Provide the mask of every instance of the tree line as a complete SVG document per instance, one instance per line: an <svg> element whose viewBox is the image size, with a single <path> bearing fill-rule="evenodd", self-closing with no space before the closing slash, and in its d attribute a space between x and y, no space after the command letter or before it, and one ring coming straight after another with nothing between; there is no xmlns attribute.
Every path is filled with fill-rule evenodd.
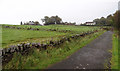
<svg viewBox="0 0 120 71"><path fill-rule="evenodd" d="M97 23L96 24L96 25L109 26L113 26L115 31L116 30L117 30L119 35L120 35L120 10L118 10L113 14L111 14L106 17L107 18L101 17L99 20L98 18L92 21Z"/></svg>
<svg viewBox="0 0 120 71"><path fill-rule="evenodd" d="M113 14L111 14L106 17L107 18L103 17L99 18L93 20L94 23L95 21L96 25L101 26L112 26L116 29L118 30L120 26L120 11L117 11Z"/></svg>
<svg viewBox="0 0 120 71"><path fill-rule="evenodd" d="M52 16L50 17L46 16L42 19L41 19L45 26L46 25L58 24L65 25L75 25L77 23L73 22L75 23L67 22L63 22L61 17L60 19L60 17L56 15L57 16Z"/></svg>
<svg viewBox="0 0 120 71"><path fill-rule="evenodd" d="M48 25L57 24L61 25L59 24L64 25L75 25L76 23L77 22L70 23L72 22L63 22L61 17L60 19L60 17L56 15L57 16L52 16L50 17L46 16L42 19L41 19L44 25ZM25 23L21 22L19 23L22 25L42 25L37 21L30 21Z"/></svg>
<svg viewBox="0 0 120 71"><path fill-rule="evenodd" d="M93 20L93 22L97 23L96 24L96 25L101 26L112 26L114 24L113 19L113 15L109 14L111 15L109 15L105 18L106 17L101 17L100 19L98 18Z"/></svg>

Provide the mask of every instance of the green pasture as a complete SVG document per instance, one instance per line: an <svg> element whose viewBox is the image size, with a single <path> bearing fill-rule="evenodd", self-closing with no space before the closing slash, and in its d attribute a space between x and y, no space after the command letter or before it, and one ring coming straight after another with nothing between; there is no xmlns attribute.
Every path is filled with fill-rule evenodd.
<svg viewBox="0 0 120 71"><path fill-rule="evenodd" d="M88 35L84 37L80 37L77 39L71 39L71 42L66 41L66 42L59 46L54 47L50 46L46 49L48 50L42 50L40 51L39 49L33 48L28 55L23 55L16 53L14 53L14 55L12 59L9 63L2 67L5 69L44 69L53 64L64 59L68 56L69 56L79 49L81 48L96 38L104 32L105 31L98 29L101 27L93 26L78 26L58 25L40 26L21 25L5 25L8 26L14 26L23 28L27 28L25 29L18 29L2 28L2 42L3 48L9 47L10 45L14 45L25 42L32 42L47 43L47 41L52 40L58 40L62 38L63 37L71 36L77 34L81 34L81 33L90 31L99 30L99 32L89 35ZM41 29L39 31L31 30L25 30L29 27L33 28L37 28ZM70 30L70 32L57 32L63 30ZM46 31L50 29L55 29L58 31Z"/></svg>
<svg viewBox="0 0 120 71"><path fill-rule="evenodd" d="M75 26L61 25L57 25L41 26L25 25L5 25L8 26L13 26L20 27L24 28L22 27L26 28L30 27L34 28L38 28L43 29L38 31L37 31L21 29L16 29L2 28L2 44L3 48L8 47L11 45L15 45L19 43L28 42L40 42L40 43L48 41L52 39L53 40L60 39L60 37L73 35L78 33L78 34L89 31L93 31L100 28L100 27L84 26ZM64 30L68 30L72 31L72 33L70 32L65 32L67 33L55 31L46 31L47 29L51 29Z"/></svg>
<svg viewBox="0 0 120 71"><path fill-rule="evenodd" d="M3 47L4 47L11 44L11 45L14 44L24 42L39 42L52 39L52 38L55 39L62 36L66 35L67 33L52 32L48 31L39 31L25 30L11 29L6 28L2 28L2 43Z"/></svg>
<svg viewBox="0 0 120 71"><path fill-rule="evenodd" d="M13 58L7 65L2 68L7 69L43 69L47 68L47 67L52 65L53 64L62 60L65 59L76 51L89 43L96 38L102 34L103 34L104 31L99 31L99 32L89 35L86 36L81 38L80 36L78 39L72 39L71 42L66 41L66 42L59 46L53 47L48 47L48 49L44 51L43 49L43 51L39 51L39 50L35 48L32 50L31 51L27 56L25 55L23 55L15 53Z"/></svg>
<svg viewBox="0 0 120 71"><path fill-rule="evenodd" d="M29 25L10 25L8 26L12 26L24 28L31 28L29 27L34 28L40 28L38 29L42 30L55 29L59 31L64 30L69 30L75 33L84 32L88 31L92 31L100 28L101 27L93 26L81 26L67 25L53 25L43 26ZM6 26L7 26L7 25L6 24Z"/></svg>

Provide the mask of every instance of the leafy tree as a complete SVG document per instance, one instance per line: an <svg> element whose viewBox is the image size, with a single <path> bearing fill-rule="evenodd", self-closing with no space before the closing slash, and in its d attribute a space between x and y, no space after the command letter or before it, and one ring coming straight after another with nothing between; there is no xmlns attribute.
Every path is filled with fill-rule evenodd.
<svg viewBox="0 0 120 71"><path fill-rule="evenodd" d="M99 20L98 18L92 21L95 22L96 24L97 25L101 25L112 26L113 24L113 17L114 16L111 15L107 16L107 18L101 17Z"/></svg>
<svg viewBox="0 0 120 71"><path fill-rule="evenodd" d="M100 24L100 19L96 18L98 19L96 19L92 21L96 23L96 25L98 25Z"/></svg>
<svg viewBox="0 0 120 71"><path fill-rule="evenodd" d="M45 16L44 19L41 19L45 26L46 25L57 24L61 24L62 20L60 17L56 16L50 16L52 17Z"/></svg>
<svg viewBox="0 0 120 71"><path fill-rule="evenodd" d="M45 16L44 19L41 19L43 23L48 24L49 22L49 17L47 16Z"/></svg>
<svg viewBox="0 0 120 71"><path fill-rule="evenodd" d="M103 17L101 17L100 20L100 24L102 25L106 25L107 22L105 18Z"/></svg>
<svg viewBox="0 0 120 71"><path fill-rule="evenodd" d="M39 25L41 24L37 21L35 21L34 23L35 25Z"/></svg>
<svg viewBox="0 0 120 71"><path fill-rule="evenodd" d="M62 20L60 17L56 16L55 15L55 20L56 24L61 24Z"/></svg>
<svg viewBox="0 0 120 71"><path fill-rule="evenodd" d="M20 25L24 25L23 24L21 20Z"/></svg>
<svg viewBox="0 0 120 71"><path fill-rule="evenodd" d="M113 17L110 13L110 15L108 15L106 19L107 19L107 25L108 25L112 26L113 24Z"/></svg>
<svg viewBox="0 0 120 71"><path fill-rule="evenodd" d="M120 10L118 11L116 11L114 15L113 13L113 16L114 26L116 30L120 31Z"/></svg>

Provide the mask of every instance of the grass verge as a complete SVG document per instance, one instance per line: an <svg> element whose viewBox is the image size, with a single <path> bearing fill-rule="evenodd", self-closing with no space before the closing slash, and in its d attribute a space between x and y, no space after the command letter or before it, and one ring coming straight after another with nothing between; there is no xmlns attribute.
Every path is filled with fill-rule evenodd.
<svg viewBox="0 0 120 71"><path fill-rule="evenodd" d="M120 44L119 42L120 42L120 40L117 38L119 37L115 35L117 34L113 34L113 45L112 52L111 65L111 69L120 69L120 61L119 63L120 57L119 59L120 52L119 54L120 48L118 48L119 46L117 45Z"/></svg>
<svg viewBox="0 0 120 71"><path fill-rule="evenodd" d="M67 42L63 43L64 44L59 46L53 47L48 47L48 49L46 50L39 51L39 50L34 48L28 55L22 55L15 53L13 59L3 68L6 69L43 69L47 68L47 67L52 65L53 64L62 60L65 59L76 51L89 43L96 38L102 34L103 34L103 31L102 31L95 33L81 38L75 39L71 39L71 42L65 41Z"/></svg>

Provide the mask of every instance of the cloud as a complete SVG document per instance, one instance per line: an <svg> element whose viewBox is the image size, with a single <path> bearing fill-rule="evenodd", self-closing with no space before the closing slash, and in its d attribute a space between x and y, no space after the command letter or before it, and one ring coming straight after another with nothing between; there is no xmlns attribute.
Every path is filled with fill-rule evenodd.
<svg viewBox="0 0 120 71"><path fill-rule="evenodd" d="M1 24L5 23L10 24L8 23L13 24L19 24L21 20L22 21L27 21L31 20L36 21L36 20L41 22L41 18L43 18L45 16L50 16L57 15L61 17L62 19L63 17L63 21L73 22L77 22L78 24L82 22L91 21L96 18L98 17L105 16L106 16L113 13L117 10L117 4L118 0L0 0L0 10L1 8L0 15L0 22Z"/></svg>

